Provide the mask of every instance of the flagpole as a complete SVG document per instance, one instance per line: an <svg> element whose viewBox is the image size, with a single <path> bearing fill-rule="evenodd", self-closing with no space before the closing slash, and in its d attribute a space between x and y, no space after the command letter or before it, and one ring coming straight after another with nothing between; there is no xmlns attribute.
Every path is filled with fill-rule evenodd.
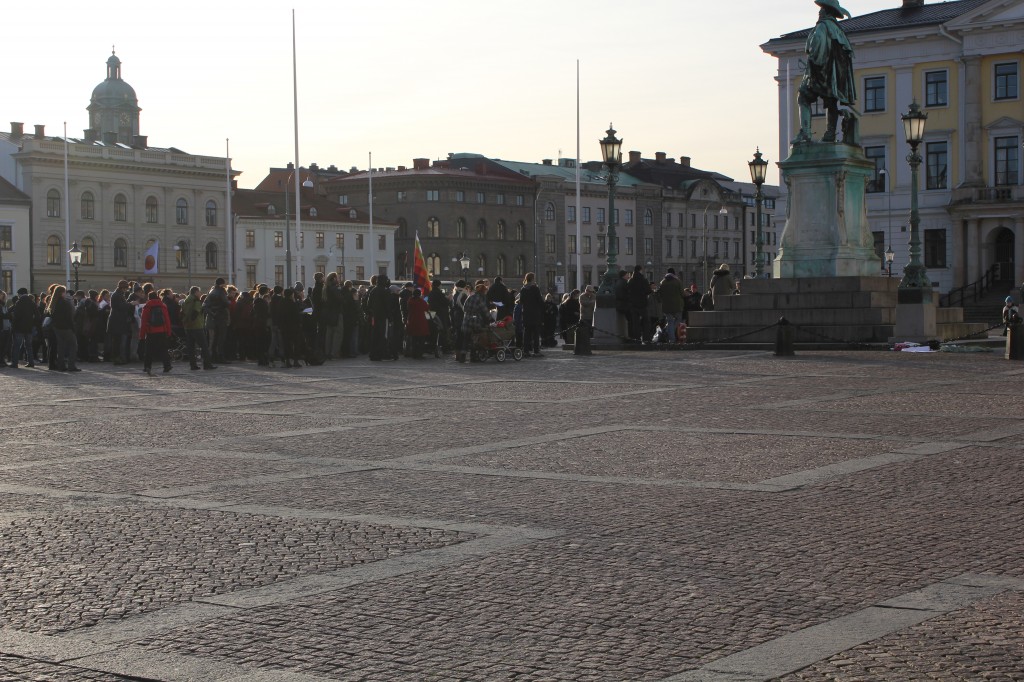
<svg viewBox="0 0 1024 682"><path fill-rule="evenodd" d="M228 282L234 283L236 273L235 268L234 242L233 223L232 200L231 173L230 142L228 137L226 139L226 210L227 222L226 220L227 265L229 269Z"/></svg>
<svg viewBox="0 0 1024 682"><path fill-rule="evenodd" d="M301 174L301 168L299 164L299 147L297 83L296 35L295 30L295 11L293 8L292 16L293 62L293 104L294 126L294 172L295 216L296 266L296 279L303 280L303 262L302 257L303 245L301 237L301 196L300 192ZM292 286L295 282L288 282L286 286Z"/></svg>
<svg viewBox="0 0 1024 682"><path fill-rule="evenodd" d="M369 239L368 251L369 257L369 266L367 270L367 280L375 274L374 259L374 247L373 208L373 199L372 178L373 174L372 159L372 151L368 153L369 175L368 193L369 217L368 231Z"/></svg>
<svg viewBox="0 0 1024 682"><path fill-rule="evenodd" d="M67 125L65 120L64 125L64 193L65 205L64 209L65 219L65 251L71 249L70 222L69 170L69 147L67 135ZM70 290L71 280L71 272L70 257L65 253L63 259L65 263L66 287Z"/></svg>
<svg viewBox="0 0 1024 682"><path fill-rule="evenodd" d="M577 146L575 184L576 194L576 249L577 263L575 289L582 290L582 269L580 261L581 229L581 172L580 113L580 69L579 60L577 60L577 81L576 85L577 123ZM571 254L568 254L567 261L571 262Z"/></svg>

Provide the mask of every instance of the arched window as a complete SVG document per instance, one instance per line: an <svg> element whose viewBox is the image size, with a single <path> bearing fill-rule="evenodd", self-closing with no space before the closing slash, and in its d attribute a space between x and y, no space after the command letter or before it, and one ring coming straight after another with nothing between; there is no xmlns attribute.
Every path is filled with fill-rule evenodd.
<svg viewBox="0 0 1024 682"><path fill-rule="evenodd" d="M151 196L146 199L145 208L146 223L157 223L159 219L158 206L158 200L154 197Z"/></svg>
<svg viewBox="0 0 1024 682"><path fill-rule="evenodd" d="M188 204L187 200L183 198L179 198L176 203L176 224L181 225L188 225Z"/></svg>
<svg viewBox="0 0 1024 682"><path fill-rule="evenodd" d="M47 265L61 265L63 253L62 245L60 237L52 235L48 237L46 244L47 246L46 256L47 260L46 261Z"/></svg>
<svg viewBox="0 0 1024 682"><path fill-rule="evenodd" d="M456 237L459 239L465 239L467 231L467 224L465 218L459 217L456 222Z"/></svg>
<svg viewBox="0 0 1024 682"><path fill-rule="evenodd" d="M84 236L79 246L82 252L80 264L84 266L95 266L95 242L93 238Z"/></svg>
<svg viewBox="0 0 1024 682"><path fill-rule="evenodd" d="M215 242L208 242L205 248L206 269L215 270L218 268L218 249Z"/></svg>
<svg viewBox="0 0 1024 682"><path fill-rule="evenodd" d="M555 207L553 203L549 202L545 207L544 217L546 221L555 221Z"/></svg>
<svg viewBox="0 0 1024 682"><path fill-rule="evenodd" d="M653 222L653 211L649 208L645 210L643 221L644 226L651 226Z"/></svg>
<svg viewBox="0 0 1024 682"><path fill-rule="evenodd" d="M408 225L406 219L402 218L397 219L398 229L398 238L406 238L408 234Z"/></svg>
<svg viewBox="0 0 1024 682"><path fill-rule="evenodd" d="M114 220L117 221L123 222L127 221L127 200L124 194L116 194L114 201Z"/></svg>
<svg viewBox="0 0 1024 682"><path fill-rule="evenodd" d="M505 257L502 255L498 255L495 262L495 270L494 274L497 276L503 276L506 274L505 269Z"/></svg>
<svg viewBox="0 0 1024 682"><path fill-rule="evenodd" d="M427 236L433 238L440 238L440 223L437 217L429 217L426 223L427 231Z"/></svg>
<svg viewBox="0 0 1024 682"><path fill-rule="evenodd" d="M175 250L176 256L176 267L179 269L187 269L189 266L189 261L190 255L188 241L182 240L177 243Z"/></svg>
<svg viewBox="0 0 1024 682"><path fill-rule="evenodd" d="M526 258L521 255L516 257L516 268L514 274L520 276L525 275L526 271Z"/></svg>
<svg viewBox="0 0 1024 682"><path fill-rule="evenodd" d="M441 259L438 253L431 253L425 260L427 270L430 275L439 275L441 272Z"/></svg>
<svg viewBox="0 0 1024 682"><path fill-rule="evenodd" d="M499 240L506 240L506 225L504 220L498 220L497 225L497 234L496 238Z"/></svg>
<svg viewBox="0 0 1024 682"><path fill-rule="evenodd" d="M114 267L127 267L128 263L128 244L126 240L122 238L117 238L114 243Z"/></svg>
<svg viewBox="0 0 1024 682"><path fill-rule="evenodd" d="M205 222L207 227L217 227L217 206L216 202L212 200L208 200L206 203L205 212Z"/></svg>
<svg viewBox="0 0 1024 682"><path fill-rule="evenodd" d="M94 207L95 203L93 194L89 191L84 191L81 197L81 219L86 220L93 220L95 216Z"/></svg>
<svg viewBox="0 0 1024 682"><path fill-rule="evenodd" d="M487 224L485 219L481 218L478 222L477 239L487 239Z"/></svg>
<svg viewBox="0 0 1024 682"><path fill-rule="evenodd" d="M59 191L55 189L50 189L47 194L47 200L46 204L47 208L47 217L59 218L61 215L61 196Z"/></svg>
<svg viewBox="0 0 1024 682"><path fill-rule="evenodd" d="M525 224L521 219L516 225L516 230L515 239L519 241L523 241L526 239Z"/></svg>
<svg viewBox="0 0 1024 682"><path fill-rule="evenodd" d="M477 275L483 276L488 273L487 266L487 262L486 255L480 254L477 259Z"/></svg>

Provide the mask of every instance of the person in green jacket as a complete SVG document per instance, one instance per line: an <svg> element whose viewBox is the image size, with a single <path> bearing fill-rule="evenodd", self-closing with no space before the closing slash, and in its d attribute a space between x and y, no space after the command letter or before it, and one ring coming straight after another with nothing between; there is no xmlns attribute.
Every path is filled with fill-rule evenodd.
<svg viewBox="0 0 1024 682"><path fill-rule="evenodd" d="M181 306L181 317L186 339L186 355L189 361L191 369L196 370L200 369L196 359L196 345L200 350L204 370L217 369L211 362L209 345L206 333L203 312L203 305L200 295L200 290L199 286L193 286Z"/></svg>

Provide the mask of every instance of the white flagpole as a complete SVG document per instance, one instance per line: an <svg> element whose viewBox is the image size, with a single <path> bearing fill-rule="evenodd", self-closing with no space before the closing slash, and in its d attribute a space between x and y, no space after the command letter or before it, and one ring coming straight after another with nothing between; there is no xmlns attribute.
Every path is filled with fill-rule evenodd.
<svg viewBox="0 0 1024 682"><path fill-rule="evenodd" d="M293 8L292 13L293 63L293 103L294 125L294 154L295 158L294 165L295 221L295 241L297 249L296 281L303 281L303 261L302 254L304 246L301 239L301 196L300 192L301 176L301 168L299 162L299 143L298 120L297 89L297 71L295 25L295 11ZM288 282L287 286L292 286L295 282Z"/></svg>
<svg viewBox="0 0 1024 682"><path fill-rule="evenodd" d="M577 61L577 145L575 185L576 193L576 254L577 260L575 288L582 290L582 269L580 261L581 229L581 168L580 119L580 71L579 60ZM569 262L571 262L571 254L567 254Z"/></svg>
<svg viewBox="0 0 1024 682"><path fill-rule="evenodd" d="M67 133L66 120L64 123L64 191L65 205L64 209L65 219L65 251L71 249L70 222L69 170L69 147ZM66 287L70 290L71 280L71 270L70 257L65 253L63 259L65 263L66 279Z"/></svg>
<svg viewBox="0 0 1024 682"><path fill-rule="evenodd" d="M230 142L226 137L226 212L227 264L229 273L227 278L229 283L234 283L236 274L235 269L234 242L232 200L231 173Z"/></svg>
<svg viewBox="0 0 1024 682"><path fill-rule="evenodd" d="M369 227L368 231L369 241L368 249L369 259L369 266L366 274L368 279L374 274L376 274L375 269L374 252L375 244L374 239L373 216L373 200L372 177L373 173L372 162L372 152L368 152L369 176L368 202L369 206Z"/></svg>

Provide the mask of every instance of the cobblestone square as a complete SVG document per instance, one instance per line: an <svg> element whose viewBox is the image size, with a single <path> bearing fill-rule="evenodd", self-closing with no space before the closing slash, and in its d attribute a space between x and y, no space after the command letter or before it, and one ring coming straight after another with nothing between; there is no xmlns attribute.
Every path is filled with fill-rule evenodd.
<svg viewBox="0 0 1024 682"><path fill-rule="evenodd" d="M63 682L181 681L458 680L706 681L1024 680L1024 468L1023 369L998 354L802 353L791 359L750 351L600 353L588 359L552 350L543 359L461 366L449 359L376 363L354 359L291 371L236 364L208 372L145 376L135 368L88 364L77 376L29 369L0 374L7 418L0 428L0 680Z"/></svg>

